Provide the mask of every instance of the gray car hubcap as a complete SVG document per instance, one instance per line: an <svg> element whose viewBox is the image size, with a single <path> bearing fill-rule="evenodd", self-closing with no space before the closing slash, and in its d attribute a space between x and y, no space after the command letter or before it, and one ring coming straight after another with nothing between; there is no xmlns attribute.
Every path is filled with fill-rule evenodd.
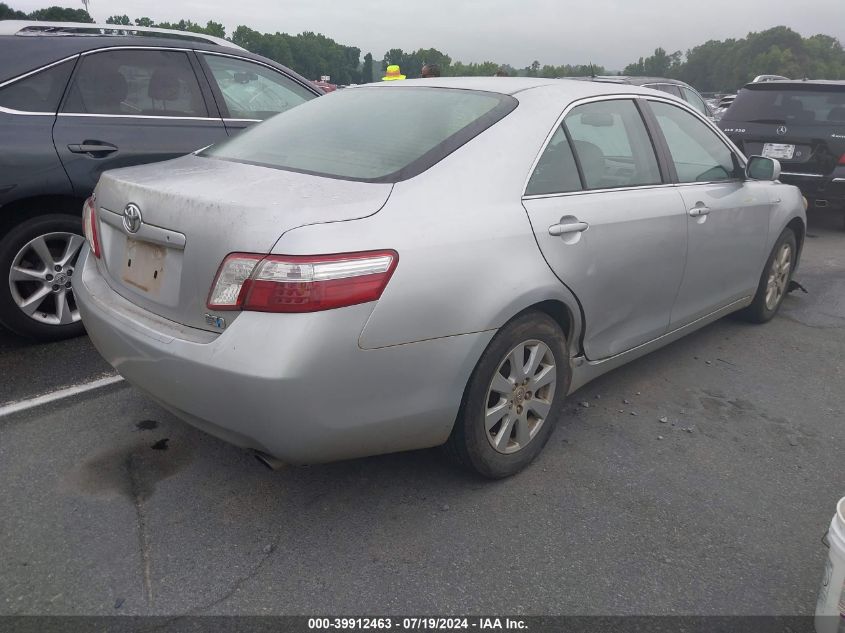
<svg viewBox="0 0 845 633"><path fill-rule="evenodd" d="M769 273L767 284L765 300L767 310L775 309L787 290L792 264L792 246L788 243L784 243L778 250L773 260Z"/></svg>
<svg viewBox="0 0 845 633"><path fill-rule="evenodd" d="M523 449L537 435L550 412L556 385L556 367L554 355L546 344L538 340L529 340L516 345L500 363L492 379L488 390L484 417L486 436L492 447L500 453L511 454Z"/></svg>
<svg viewBox="0 0 845 633"><path fill-rule="evenodd" d="M54 232L36 237L21 248L13 260L9 275L9 284L12 298L20 310L30 318L43 324L52 325L67 325L80 321L80 316L73 296L72 285L74 269L84 238L78 234L63 232Z"/></svg>

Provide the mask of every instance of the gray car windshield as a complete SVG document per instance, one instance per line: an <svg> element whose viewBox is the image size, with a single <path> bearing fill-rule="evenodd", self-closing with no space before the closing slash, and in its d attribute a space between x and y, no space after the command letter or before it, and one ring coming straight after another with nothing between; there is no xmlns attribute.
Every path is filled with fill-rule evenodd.
<svg viewBox="0 0 845 633"><path fill-rule="evenodd" d="M338 178L375 182L397 182L419 174L502 118L517 106L516 98L501 94L466 90L420 87L384 87L347 89L315 99L252 127L235 137L201 152L202 156Z"/></svg>

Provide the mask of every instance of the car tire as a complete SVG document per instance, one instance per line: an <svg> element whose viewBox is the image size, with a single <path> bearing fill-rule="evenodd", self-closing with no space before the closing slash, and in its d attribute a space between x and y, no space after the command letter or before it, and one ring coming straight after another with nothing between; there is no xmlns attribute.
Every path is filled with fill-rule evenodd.
<svg viewBox="0 0 845 633"><path fill-rule="evenodd" d="M65 214L49 214L32 218L14 227L0 241L0 324L18 335L41 341L52 341L81 335L85 332L73 297L72 286L74 267L84 241L80 218Z"/></svg>
<svg viewBox="0 0 845 633"><path fill-rule="evenodd" d="M444 448L447 455L456 463L487 478L498 479L513 475L528 465L540 452L549 438L559 415L570 383L570 369L565 335L557 323L545 313L531 312L517 317L500 329L480 358L469 380L453 430ZM512 362L517 357L524 359L521 369L518 361Z"/></svg>
<svg viewBox="0 0 845 633"><path fill-rule="evenodd" d="M781 234L775 244L769 256L758 284L757 291L751 304L738 313L741 318L747 321L755 323L766 323L774 317L788 292L789 284L797 259L797 242L795 234L792 229L786 228Z"/></svg>

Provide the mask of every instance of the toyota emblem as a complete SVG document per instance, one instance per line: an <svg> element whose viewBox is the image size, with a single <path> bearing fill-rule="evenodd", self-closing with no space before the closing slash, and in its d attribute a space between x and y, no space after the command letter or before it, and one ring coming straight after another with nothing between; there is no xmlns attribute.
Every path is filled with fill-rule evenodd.
<svg viewBox="0 0 845 633"><path fill-rule="evenodd" d="M140 209L135 203L128 203L123 212L123 218L122 222L125 229L128 233L137 233L142 224L142 218Z"/></svg>
<svg viewBox="0 0 845 633"><path fill-rule="evenodd" d="M787 135L788 129L785 125L781 125L776 129L776 133L781 136Z"/></svg>

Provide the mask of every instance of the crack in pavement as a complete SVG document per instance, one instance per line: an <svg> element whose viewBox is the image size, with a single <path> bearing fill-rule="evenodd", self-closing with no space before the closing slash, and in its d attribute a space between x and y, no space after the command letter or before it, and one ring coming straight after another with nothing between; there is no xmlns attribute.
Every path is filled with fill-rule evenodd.
<svg viewBox="0 0 845 633"><path fill-rule="evenodd" d="M135 451L128 453L125 463L130 485L130 492L137 518L139 547L142 560L142 573L145 597L149 608L153 606L153 597L151 577L151 551L148 526L143 503L143 487L134 463Z"/></svg>

